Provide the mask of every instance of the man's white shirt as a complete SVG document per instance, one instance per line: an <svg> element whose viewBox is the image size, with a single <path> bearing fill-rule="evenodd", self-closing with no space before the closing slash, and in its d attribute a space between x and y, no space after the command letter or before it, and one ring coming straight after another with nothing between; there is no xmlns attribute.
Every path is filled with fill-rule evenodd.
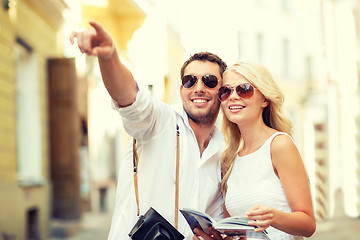
<svg viewBox="0 0 360 240"><path fill-rule="evenodd" d="M177 142L176 137L176 126L179 125L180 137L180 147L179 208L190 208L205 212L216 218L220 218L222 214L222 198L220 190L221 173L220 168L220 160L223 143L223 134L216 128L207 147L201 156L195 136L189 124L187 115L181 105L172 107L151 97L150 93L139 85L139 89L135 102L128 107L120 108L114 104L114 108L119 112L122 117L125 130L136 139L137 152L139 156L138 171L138 183L140 206L140 214L145 214L149 207L153 207L174 226L175 212L175 171ZM132 142L130 142L125 155L121 162L119 172L115 206L108 240L114 240L129 239L128 234L138 219L133 178L133 163ZM192 239L192 231L179 211L179 225L178 230L188 239Z"/></svg>

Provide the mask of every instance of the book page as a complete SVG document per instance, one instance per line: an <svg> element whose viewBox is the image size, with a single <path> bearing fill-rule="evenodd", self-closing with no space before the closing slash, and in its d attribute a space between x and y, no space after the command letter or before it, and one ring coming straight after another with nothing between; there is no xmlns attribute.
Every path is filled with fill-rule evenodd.
<svg viewBox="0 0 360 240"><path fill-rule="evenodd" d="M208 227L213 225L213 221L211 217L208 215L204 213L199 212L195 210L189 209L183 209L179 211L182 213L189 225L193 232L195 228L198 228L205 232L205 233L210 234L209 230L208 232Z"/></svg>

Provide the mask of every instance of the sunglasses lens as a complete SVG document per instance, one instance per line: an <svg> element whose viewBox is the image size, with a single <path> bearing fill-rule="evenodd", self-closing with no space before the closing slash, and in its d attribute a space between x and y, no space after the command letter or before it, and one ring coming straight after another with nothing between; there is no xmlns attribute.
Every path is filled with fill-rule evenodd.
<svg viewBox="0 0 360 240"><path fill-rule="evenodd" d="M246 84L241 84L236 87L236 91L238 95L242 98L246 98L245 99L249 98L253 96L254 90L253 86L251 84L245 83Z"/></svg>
<svg viewBox="0 0 360 240"><path fill-rule="evenodd" d="M219 90L219 94L218 94L220 102L221 101L225 101L230 96L232 91L231 88L227 87L221 87Z"/></svg>
<svg viewBox="0 0 360 240"><path fill-rule="evenodd" d="M212 75L204 75L202 78L204 84L209 88L215 88L217 86L218 82L218 80L216 76Z"/></svg>
<svg viewBox="0 0 360 240"><path fill-rule="evenodd" d="M186 75L182 77L182 83L183 87L187 88L191 88L196 82L197 81L197 77L194 75Z"/></svg>

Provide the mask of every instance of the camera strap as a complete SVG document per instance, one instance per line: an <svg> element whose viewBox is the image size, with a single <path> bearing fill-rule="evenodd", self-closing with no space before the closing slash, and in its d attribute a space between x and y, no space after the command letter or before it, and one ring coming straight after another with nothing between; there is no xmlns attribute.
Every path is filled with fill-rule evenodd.
<svg viewBox="0 0 360 240"><path fill-rule="evenodd" d="M175 199L175 227L177 230L178 226L178 222L179 196L179 154L180 156L179 149L179 134L180 136L178 124L176 128L177 142L176 163L176 178ZM137 177L138 157L138 155L136 149L136 141L134 137L133 142L133 158L134 182L135 192L137 207L137 213L138 217L140 215L139 200L138 184Z"/></svg>

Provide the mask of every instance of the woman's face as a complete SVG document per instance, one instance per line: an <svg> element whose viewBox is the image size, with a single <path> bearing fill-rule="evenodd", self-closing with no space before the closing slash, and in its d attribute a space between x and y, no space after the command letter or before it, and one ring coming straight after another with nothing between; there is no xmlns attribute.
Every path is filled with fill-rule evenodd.
<svg viewBox="0 0 360 240"><path fill-rule="evenodd" d="M223 81L223 87L232 87L233 89L229 97L221 102L221 106L223 111L225 115L231 122L236 123L240 127L241 125L254 123L258 121L262 121L262 112L264 108L268 105L268 102L259 90L254 87L252 96L248 98L239 96L236 91L236 87L241 84L245 83L250 84L248 80L241 75L233 71L228 71L224 74ZM252 94L247 94L248 96Z"/></svg>

